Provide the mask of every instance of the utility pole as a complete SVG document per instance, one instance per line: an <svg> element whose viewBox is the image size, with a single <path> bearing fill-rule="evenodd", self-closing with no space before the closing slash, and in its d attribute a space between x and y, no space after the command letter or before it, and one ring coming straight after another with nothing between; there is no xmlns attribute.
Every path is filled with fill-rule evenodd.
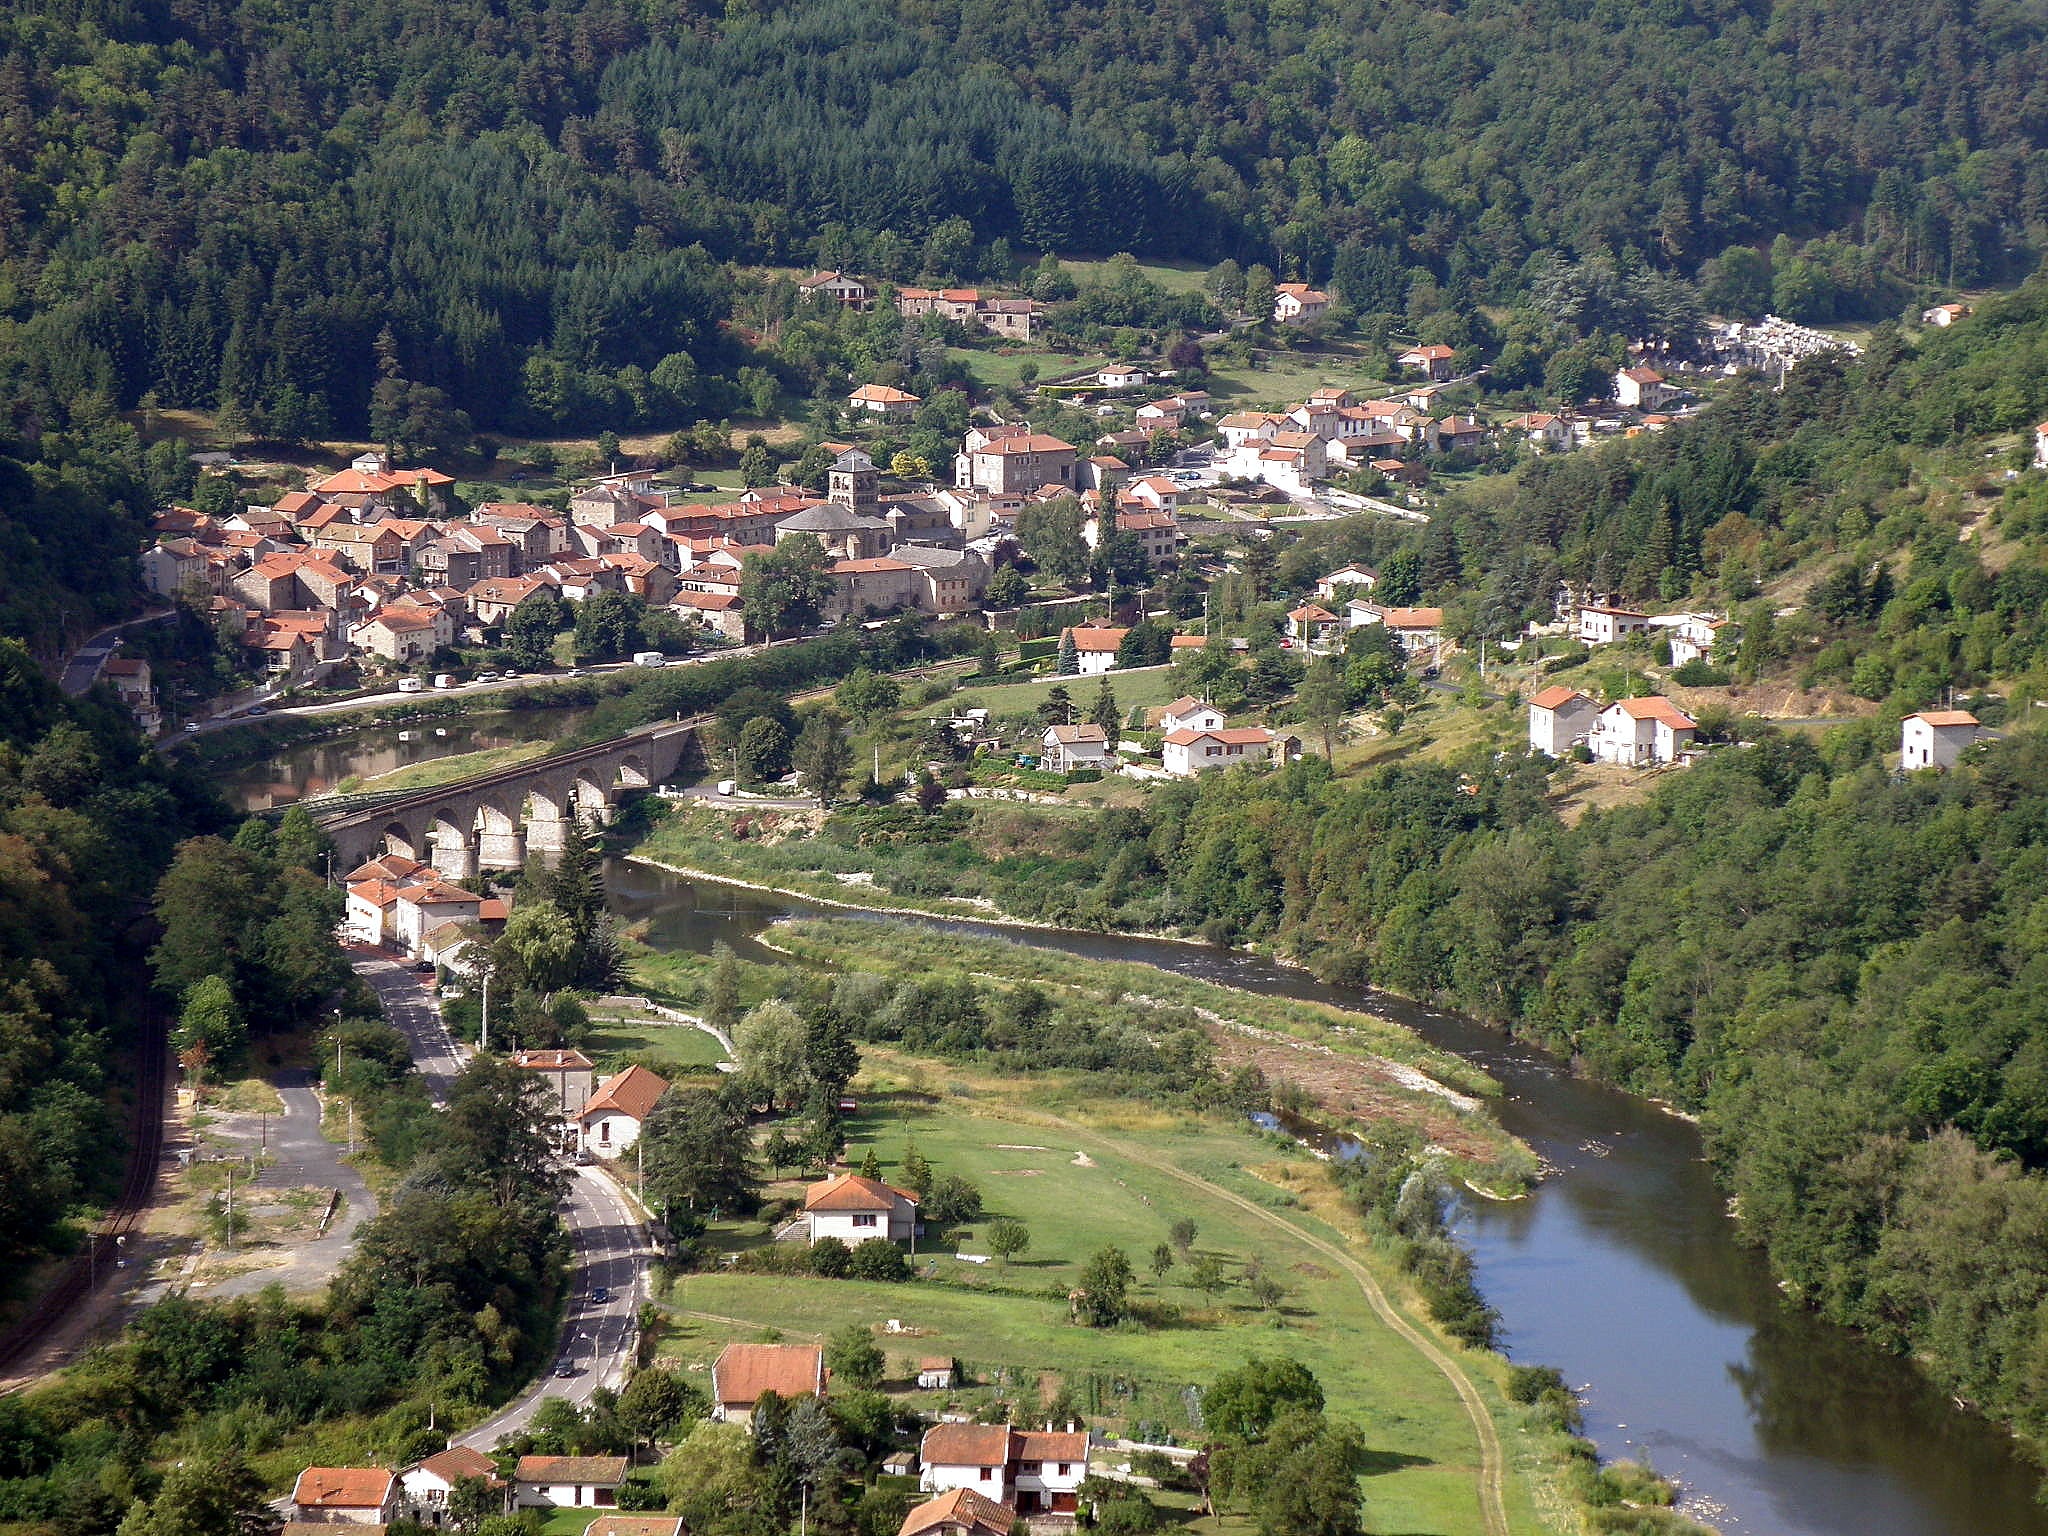
<svg viewBox="0 0 2048 1536"><path fill-rule="evenodd" d="M479 1054L488 1052L488 1017L490 978L490 972L486 970L483 977L481 1022L480 1027Z"/></svg>
<svg viewBox="0 0 2048 1536"><path fill-rule="evenodd" d="M233 1202L234 1188L233 1168L231 1161L227 1166L226 1231L228 1248L232 1252L235 1245L234 1212Z"/></svg>

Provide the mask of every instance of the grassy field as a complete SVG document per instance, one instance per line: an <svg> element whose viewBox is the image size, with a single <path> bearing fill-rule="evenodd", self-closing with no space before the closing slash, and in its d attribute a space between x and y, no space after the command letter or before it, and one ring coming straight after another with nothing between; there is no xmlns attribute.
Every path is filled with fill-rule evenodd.
<svg viewBox="0 0 2048 1536"><path fill-rule="evenodd" d="M337 793L422 789L518 765L542 757L554 744L548 740L517 743L423 761L366 778L348 780L338 787Z"/></svg>
<svg viewBox="0 0 2048 1536"><path fill-rule="evenodd" d="M1236 410L1265 405L1277 408L1298 403L1323 384L1346 386L1362 393L1376 395L1391 387L1381 379L1376 362L1368 362L1355 348L1337 344L1316 352L1268 351L1264 368L1236 365L1220 359L1213 365L1208 387L1215 398Z"/></svg>
<svg viewBox="0 0 2048 1536"><path fill-rule="evenodd" d="M966 366L985 385L999 390L1013 387L1021 383L1019 371L1027 362L1036 365L1038 381L1067 376L1083 369L1095 369L1112 360L1101 354L1075 354L1023 348L999 351L950 347L948 359Z"/></svg>
<svg viewBox="0 0 2048 1536"><path fill-rule="evenodd" d="M948 706L956 711L983 706L999 717L1036 711L1054 687L1063 686L1084 714L1092 704L1100 685L1096 677L1052 677L1021 683L965 688L948 700ZM1176 697L1170 668L1162 666L1106 674L1122 711L1136 706L1166 704Z"/></svg>
<svg viewBox="0 0 2048 1536"><path fill-rule="evenodd" d="M1157 262L1140 262L1138 267L1146 276L1169 292L1192 292L1201 289L1208 267L1194 262L1161 263ZM1107 261L1064 260L1062 264L1079 285L1103 282L1111 264Z"/></svg>
<svg viewBox="0 0 2048 1536"><path fill-rule="evenodd" d="M716 1036L691 1026L666 1024L651 1019L597 1018L593 1020L593 1032L581 1045L603 1075L622 1070L636 1061L665 1076L711 1068L727 1058Z"/></svg>
<svg viewBox="0 0 2048 1536"><path fill-rule="evenodd" d="M663 1352L697 1369L733 1339L815 1339L854 1323L875 1330L898 1388L921 1355L953 1355L965 1365L968 1384L951 1394L906 1394L917 1405L935 1409L944 1395L967 1407L1002 1397L1025 1419L1062 1384L1070 1386L1096 1424L1147 1421L1194 1439L1187 1392L1257 1353L1301 1359L1325 1384L1332 1414L1360 1426L1373 1452L1363 1485L1370 1529L1414 1533L1479 1532L1479 1435L1439 1361L1466 1375L1518 1454L1507 1478L1507 1508L1514 1531L1565 1530L1538 1511L1557 1507L1540 1470L1554 1452L1520 1433L1520 1413L1500 1399L1497 1361L1447 1345L1425 1354L1375 1310L1368 1286L1382 1284L1412 1329L1421 1313L1389 1278L1352 1275L1344 1258L1373 1259L1319 1165L1294 1148L1216 1122L1115 1102L1061 1114L1042 1107L1032 1086L869 1050L856 1090L863 1106L850 1125L850 1162L873 1147L893 1177L911 1140L937 1173L962 1175L980 1186L989 1214L1023 1221L1031 1247L1011 1264L966 1262L959 1255L985 1255L985 1222L919 1245L920 1283L889 1285L715 1272L678 1281ZM1106 1331L1073 1324L1064 1296L1092 1254L1114 1244L1130 1254L1141 1278L1133 1290L1144 1320ZM1205 1296L1184 1284L1185 1260L1156 1277L1147 1260L1181 1216L1198 1224L1193 1254L1215 1256L1229 1280L1219 1293ZM1275 1312L1259 1309L1239 1282L1253 1257L1288 1290ZM758 1240L759 1224L721 1234L730 1244Z"/></svg>

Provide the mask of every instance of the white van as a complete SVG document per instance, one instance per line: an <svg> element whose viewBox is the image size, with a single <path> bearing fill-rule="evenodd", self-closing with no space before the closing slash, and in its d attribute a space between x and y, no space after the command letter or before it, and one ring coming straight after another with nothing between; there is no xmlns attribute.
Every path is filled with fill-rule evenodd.
<svg viewBox="0 0 2048 1536"><path fill-rule="evenodd" d="M407 677L399 680L397 690L403 693L418 693L423 691L425 686L423 680L417 677Z"/></svg>
<svg viewBox="0 0 2048 1536"><path fill-rule="evenodd" d="M665 665L666 658L662 652L656 651L644 651L634 654L633 659L634 664L643 667L660 667Z"/></svg>
<svg viewBox="0 0 2048 1536"><path fill-rule="evenodd" d="M445 690L453 687L453 679L451 674L437 674L433 679L433 687L438 690Z"/></svg>

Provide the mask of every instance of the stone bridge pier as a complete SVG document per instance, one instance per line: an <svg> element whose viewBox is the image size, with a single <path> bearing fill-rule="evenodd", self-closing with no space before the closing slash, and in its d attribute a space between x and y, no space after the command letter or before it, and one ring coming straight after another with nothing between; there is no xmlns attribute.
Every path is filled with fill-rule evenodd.
<svg viewBox="0 0 2048 1536"><path fill-rule="evenodd" d="M591 832L609 825L623 796L650 788L672 776L692 749L700 721L655 725L593 747L319 817L319 825L335 840L340 867L351 868L390 851L429 863L453 884L472 883L488 872L522 868L530 854L552 858L565 848L572 825Z"/></svg>

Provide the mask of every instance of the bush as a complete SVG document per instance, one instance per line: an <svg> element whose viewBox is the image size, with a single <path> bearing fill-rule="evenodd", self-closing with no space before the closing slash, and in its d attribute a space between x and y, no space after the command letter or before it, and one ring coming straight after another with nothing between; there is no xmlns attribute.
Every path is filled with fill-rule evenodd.
<svg viewBox="0 0 2048 1536"><path fill-rule="evenodd" d="M852 1251L843 1240L831 1235L819 1239L811 1245L809 1252L810 1266L813 1272L824 1278L843 1278L848 1274L852 1261Z"/></svg>
<svg viewBox="0 0 2048 1536"><path fill-rule="evenodd" d="M864 1240L851 1251L849 1271L852 1278L867 1281L898 1282L910 1278L910 1268L903 1250L888 1239L877 1237Z"/></svg>
<svg viewBox="0 0 2048 1536"><path fill-rule="evenodd" d="M1732 680L1732 673L1714 666L1704 658L1694 658L1679 666L1672 674L1672 680L1680 685L1690 687L1724 686Z"/></svg>
<svg viewBox="0 0 2048 1536"><path fill-rule="evenodd" d="M979 1220L984 1212L981 1192L970 1182L953 1174L936 1179L922 1201L919 1214L926 1222L943 1227L969 1223Z"/></svg>

